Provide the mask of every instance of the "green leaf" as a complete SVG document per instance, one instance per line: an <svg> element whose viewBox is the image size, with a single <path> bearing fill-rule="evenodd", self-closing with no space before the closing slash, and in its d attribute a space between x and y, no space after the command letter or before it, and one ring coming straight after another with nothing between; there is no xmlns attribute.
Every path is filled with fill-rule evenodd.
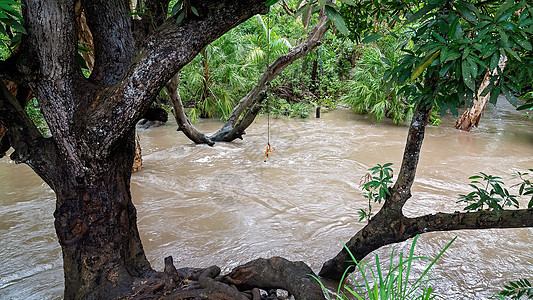
<svg viewBox="0 0 533 300"><path fill-rule="evenodd" d="M476 7L471 4L473 3L468 3L464 1L457 1L454 5L457 10L467 19L470 21L475 22L476 20L476 15L474 15L473 11L478 13L479 14Z"/></svg>
<svg viewBox="0 0 533 300"><path fill-rule="evenodd" d="M2 0L2 3L9 4L7 5L12 5L21 6L22 4L18 2L11 0Z"/></svg>
<svg viewBox="0 0 533 300"><path fill-rule="evenodd" d="M516 107L517 106L517 102L518 100L513 94L506 86L502 84L501 87L502 91L506 98L512 105Z"/></svg>
<svg viewBox="0 0 533 300"><path fill-rule="evenodd" d="M513 36L513 40L514 40L523 48L530 51L533 50L532 46L529 41L528 41L517 36Z"/></svg>
<svg viewBox="0 0 533 300"><path fill-rule="evenodd" d="M490 70L496 70L498 66L500 56L498 52L496 52L492 55L490 65Z"/></svg>
<svg viewBox="0 0 533 300"><path fill-rule="evenodd" d="M269 7L277 3L278 2L280 1L278 0L269 0L266 2L266 6Z"/></svg>
<svg viewBox="0 0 533 300"><path fill-rule="evenodd" d="M329 6L325 6L326 15L327 15L329 19L333 21L333 22L337 28L342 34L347 35L349 34L349 30L347 28L343 18L342 17L337 10Z"/></svg>
<svg viewBox="0 0 533 300"><path fill-rule="evenodd" d="M379 34L372 34L370 35L369 35L362 40L363 43L370 43L375 41L383 37L383 35Z"/></svg>
<svg viewBox="0 0 533 300"><path fill-rule="evenodd" d="M423 7L419 10L410 16L405 20L404 24L409 24L413 22L423 18L427 13L436 8L440 6L440 4L439 3L435 3L433 4L429 4Z"/></svg>
<svg viewBox="0 0 533 300"><path fill-rule="evenodd" d="M475 85L474 80L471 75L472 73L470 69L470 66L467 60L463 60L461 64L461 69L463 81L468 88L473 91L475 91Z"/></svg>
<svg viewBox="0 0 533 300"><path fill-rule="evenodd" d="M451 24L450 25L448 32L448 39L452 38L455 39L459 38L462 34L462 31L461 26L459 22L459 18L455 17Z"/></svg>
<svg viewBox="0 0 533 300"><path fill-rule="evenodd" d="M446 41L441 35L434 31L431 32L431 33L436 39L442 43L444 43L445 45Z"/></svg>
<svg viewBox="0 0 533 300"><path fill-rule="evenodd" d="M445 58L444 62L446 62L458 59L460 56L461 58L461 54L457 52L451 52L453 53L448 53L446 58Z"/></svg>
<svg viewBox="0 0 533 300"><path fill-rule="evenodd" d="M176 19L176 24L180 24L184 19L185 15L183 8L178 15Z"/></svg>
<svg viewBox="0 0 533 300"><path fill-rule="evenodd" d="M190 7L192 12L197 16L199 16L199 14L197 10L194 6L191 5Z"/></svg>
<svg viewBox="0 0 533 300"><path fill-rule="evenodd" d="M181 9L183 2L182 0L181 0L177 2L172 8L170 15L172 17L174 17Z"/></svg>
<svg viewBox="0 0 533 300"><path fill-rule="evenodd" d="M507 52L516 59L521 62L522 61L518 54L513 50L510 48L506 47L504 48L506 52Z"/></svg>
<svg viewBox="0 0 533 300"><path fill-rule="evenodd" d="M432 54L429 58L428 58L420 65L414 70L412 75L411 77L411 81L412 81L422 74L425 69L431 65L433 61L437 58L441 50L439 50Z"/></svg>
<svg viewBox="0 0 533 300"><path fill-rule="evenodd" d="M495 12L494 19L495 21L500 19L514 3L516 1L512 0L507 0L504 4L500 6L496 13Z"/></svg>
<svg viewBox="0 0 533 300"><path fill-rule="evenodd" d="M454 65L454 62L449 62L451 63L447 63L444 67L443 66L439 72L440 77L441 76L445 76L453 65Z"/></svg>
<svg viewBox="0 0 533 300"><path fill-rule="evenodd" d="M497 30L502 39L502 40L504 43L508 43L509 39L508 40L508 36L505 32L505 31L500 28L497 29Z"/></svg>
<svg viewBox="0 0 533 300"><path fill-rule="evenodd" d="M26 30L24 28L18 21L11 19L3 19L2 21L7 25L11 26L14 29L24 34L26 34Z"/></svg>
<svg viewBox="0 0 533 300"><path fill-rule="evenodd" d="M518 110L524 110L533 108L533 101L532 103L528 103L520 106L516 109Z"/></svg>
<svg viewBox="0 0 533 300"><path fill-rule="evenodd" d="M478 67L476 63L470 58L472 57L468 57L467 60L470 66L470 71L473 79L475 79L477 77Z"/></svg>

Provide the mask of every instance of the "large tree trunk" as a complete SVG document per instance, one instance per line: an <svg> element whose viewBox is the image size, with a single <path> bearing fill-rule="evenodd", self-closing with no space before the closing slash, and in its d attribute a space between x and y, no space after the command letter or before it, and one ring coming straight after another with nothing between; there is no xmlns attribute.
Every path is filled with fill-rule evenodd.
<svg viewBox="0 0 533 300"><path fill-rule="evenodd" d="M15 150L10 157L16 162L28 164L56 193L55 227L63 251L66 299L106 299L134 294L133 283L153 274L142 247L136 223L136 215L129 190L134 148L134 126L144 114L166 82L197 55L198 51L233 27L254 15L268 11L264 0L240 1L203 1L197 7L200 15L185 19L179 25L173 20L166 21L168 2L156 0L146 0L146 6L160 13L149 26L134 26L135 20L127 16L130 10L128 1L81 1L94 42L94 68L88 80L83 76L77 58L76 2L71 0L59 1L23 1L24 25L28 34L23 37L21 50L5 61L0 61L0 78L26 84L36 95L53 137L43 138L20 104L0 79L0 124L5 127L5 136Z"/></svg>
<svg viewBox="0 0 533 300"><path fill-rule="evenodd" d="M150 275L151 268L145 256L136 224L136 210L132 203L129 190L132 160L134 153L134 133L132 132L123 141L110 160L105 160L106 170L100 174L89 174L84 178L77 178L69 172L67 166L58 166L66 171L63 178L54 184L57 197L57 206L54 214L56 231L62 248L65 277L65 299L81 298L108 299L130 293L134 278Z"/></svg>
<svg viewBox="0 0 533 300"><path fill-rule="evenodd" d="M467 108L467 109L463 114L456 122L454 128L466 131L470 131L473 127L477 127L479 123L480 119L491 96L490 92L484 95L483 96L483 91L488 87L493 76L498 75L498 69L490 71L490 70L487 71L481 84L478 90L477 95L474 100L471 108ZM498 67L502 72L505 67L507 60L507 56L500 56L500 59L498 63Z"/></svg>

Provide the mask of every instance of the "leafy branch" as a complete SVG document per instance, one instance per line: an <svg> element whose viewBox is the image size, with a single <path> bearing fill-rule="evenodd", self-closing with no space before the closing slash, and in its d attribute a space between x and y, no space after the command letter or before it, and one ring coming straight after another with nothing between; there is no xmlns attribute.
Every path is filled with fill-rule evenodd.
<svg viewBox="0 0 533 300"><path fill-rule="evenodd" d="M361 209L358 211L359 217L359 222L365 219L369 222L372 215L372 202L377 203L382 203L380 202L390 195L388 184L392 183L393 171L391 167L389 167L393 165L392 163L387 163L383 165L379 164L369 169L370 172L365 175L362 179L362 187L364 194L363 196L368 200L368 209Z"/></svg>
<svg viewBox="0 0 533 300"><path fill-rule="evenodd" d="M480 172L479 175L472 176L468 179L473 179L469 185L475 190L466 195L460 195L460 200L456 203L465 203L469 204L463 210L490 210L497 211L502 210L505 206L519 208L519 203L517 199L520 196L527 195L531 195L531 198L528 204L528 208L533 208L533 184L532 180L526 177L531 173L523 172L517 172L517 177L522 181L510 187L518 187L518 196L512 194L504 187L504 183L501 181L501 177L490 175ZM528 170L533 173L533 168Z"/></svg>
<svg viewBox="0 0 533 300"><path fill-rule="evenodd" d="M516 281L511 281L508 285L504 285L504 290L500 291L498 295L493 298L505 300L505 296L509 296L513 299L521 299L522 296L526 296L529 299L533 299L533 287L527 279L523 278Z"/></svg>

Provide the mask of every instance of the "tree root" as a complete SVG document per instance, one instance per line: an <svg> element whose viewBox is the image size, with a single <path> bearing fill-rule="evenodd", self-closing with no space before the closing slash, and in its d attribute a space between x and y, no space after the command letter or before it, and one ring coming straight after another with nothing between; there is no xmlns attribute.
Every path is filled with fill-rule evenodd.
<svg viewBox="0 0 533 300"><path fill-rule="evenodd" d="M193 299L236 300L258 300L279 299L276 289L284 289L297 300L302 299L324 299L321 287L310 275L314 273L304 262L292 262L280 257L274 257L270 259L258 259L236 268L228 275L220 276L220 268L216 266L205 268L185 268L175 269L171 255L165 259L165 268L163 272L154 272L147 277L136 279L131 288L133 292L128 295L115 298L132 300L137 299L178 299L189 300Z"/></svg>

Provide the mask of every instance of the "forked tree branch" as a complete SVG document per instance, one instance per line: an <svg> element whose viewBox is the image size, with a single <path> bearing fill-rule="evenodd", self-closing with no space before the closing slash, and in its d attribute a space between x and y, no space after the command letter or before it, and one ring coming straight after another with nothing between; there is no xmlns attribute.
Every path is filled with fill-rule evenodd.
<svg viewBox="0 0 533 300"><path fill-rule="evenodd" d="M238 24L258 13L264 13L268 10L264 0L244 1L213 1L205 1L197 7L200 17L192 17L184 20L179 25L173 20L168 20L148 37L144 48L140 50L127 72L117 84L102 92L98 102L93 104L89 113L90 122L87 127L91 135L100 142L97 148L97 155L106 156L119 138L128 132L142 116L156 95L172 77L185 65L193 59L202 48ZM111 128L114 134L109 134Z"/></svg>
<svg viewBox="0 0 533 300"><path fill-rule="evenodd" d="M268 67L259 79L256 85L249 91L247 95L240 100L238 104L232 111L226 122L221 129L209 137L197 130L189 121L184 113L180 113L175 116L180 130L184 132L189 139L198 144L206 143L211 144L218 141L230 142L238 138L242 139L242 136L260 111L262 107L262 103L266 96L266 85L279 75L282 71L296 60L306 55L321 44L321 40L329 27L327 24L328 17L321 15L319 20L307 37L301 44L290 49L289 52L280 56L271 64ZM183 111L183 107L174 107L175 112ZM177 103L177 101L172 102Z"/></svg>

